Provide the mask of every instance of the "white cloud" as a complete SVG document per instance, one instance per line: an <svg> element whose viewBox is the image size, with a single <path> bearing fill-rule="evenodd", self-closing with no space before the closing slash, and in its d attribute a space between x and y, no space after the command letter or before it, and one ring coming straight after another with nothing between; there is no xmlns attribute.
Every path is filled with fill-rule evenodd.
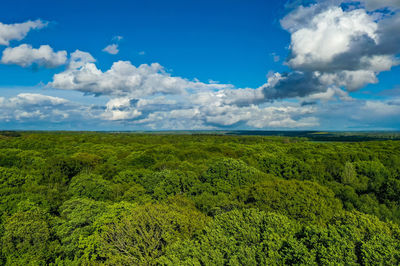
<svg viewBox="0 0 400 266"><path fill-rule="evenodd" d="M375 84L379 82L374 71L365 70L361 70L351 71L344 70L339 72L333 73L326 73L322 74L319 78L322 83L329 85L334 84L342 87L346 87L348 91L355 91L360 89L364 87L369 84Z"/></svg>
<svg viewBox="0 0 400 266"><path fill-rule="evenodd" d="M77 50L70 55L70 59L68 67L70 69L78 69L84 66L89 63L93 63L97 61L92 57L93 56L89 53L78 50Z"/></svg>
<svg viewBox="0 0 400 266"><path fill-rule="evenodd" d="M292 106L288 103L279 103L274 105L265 107L261 107L253 105L244 107L232 106L222 106L218 108L209 109L205 107L206 109L206 122L220 126L231 126L238 123L242 123L248 127L257 128L283 128L306 127L318 126L317 120L312 117L308 117L306 116L313 113L313 106L308 106L304 107L298 106Z"/></svg>
<svg viewBox="0 0 400 266"><path fill-rule="evenodd" d="M262 93L262 90L246 89L237 89L235 90L225 89L215 91L211 90L205 91L198 91L191 94L181 95L173 95L158 97L149 96L147 99L134 99L127 97L113 98L107 103L107 107L100 118L107 120L122 120L132 126L141 126L146 128L163 129L207 129L243 127L248 128L292 128L296 127L307 128L318 125L318 121L314 116L314 106L303 106L299 103L282 102L276 103L270 103L262 106L258 106L253 104L243 104L246 98L253 99L255 94Z"/></svg>
<svg viewBox="0 0 400 266"><path fill-rule="evenodd" d="M312 116L314 107L310 106L303 107L296 104L285 102L263 107L253 105L244 107L228 105L220 105L217 103L212 103L204 106L198 105L193 105L190 107L161 111L154 111L144 118L132 121L132 125L141 125L161 129L206 129L229 128L254 128L258 129L265 128L296 128L294 127L309 128L318 125L318 120Z"/></svg>
<svg viewBox="0 0 400 266"><path fill-rule="evenodd" d="M60 105L68 103L68 101L62 98L44 95L40 94L28 93L19 93L16 98L12 98L8 101L12 104L16 106L29 105Z"/></svg>
<svg viewBox="0 0 400 266"><path fill-rule="evenodd" d="M383 71L389 71L394 66L399 65L399 60L395 57L400 51L400 17L397 13L387 14L378 12L369 13L364 9L343 9L342 7L333 5L344 1L320 1L319 3L306 7L300 6L286 16L281 21L282 27L291 33L290 56L287 63L294 71L287 74L280 74L275 85L268 83L264 86L264 93L267 99L282 99L288 97L302 97L312 94L325 92L330 88L344 88L349 91L359 90L369 84L378 83L378 74Z"/></svg>
<svg viewBox="0 0 400 266"><path fill-rule="evenodd" d="M102 51L106 52L110 54L115 55L119 53L118 44L111 44L107 46L102 50Z"/></svg>
<svg viewBox="0 0 400 266"><path fill-rule="evenodd" d="M106 106L87 106L69 101L63 98L31 93L24 93L10 98L0 97L0 123L34 123L38 129L44 123L72 123L74 129L90 123L98 129L122 128L127 130L132 129L219 129L223 128L232 129L280 129L295 128L312 129L316 128L342 130L370 128L391 129L396 123L400 123L400 99L396 98L389 100L362 100L352 99L348 101L341 101L340 96L344 92L328 90L325 94L315 94L299 100L320 100L324 102L307 105L303 105L299 102L293 101L278 101L257 106L253 105L246 106L226 105L218 99L203 104L191 102L189 97L172 100L165 97L160 97L136 100L124 97L110 99ZM335 94L340 98L334 98Z"/></svg>
<svg viewBox="0 0 400 266"><path fill-rule="evenodd" d="M296 68L313 68L319 64L331 64L335 56L351 50L351 43L357 38L364 36L368 36L372 41L377 42L378 38L376 31L378 27L377 23L363 10L359 9L345 12L339 7L331 7L325 11L316 15L303 27L294 31L290 30L293 27L286 22L286 28L292 32L291 39L291 47L292 57L288 62L291 67Z"/></svg>
<svg viewBox="0 0 400 266"><path fill-rule="evenodd" d="M40 94L26 93L21 93L14 97L8 98L0 98L0 121L8 121L12 120L23 121L32 120L30 121L44 120L48 119L53 121L61 120L69 117L69 113L66 109L72 107L70 102L62 98L49 96Z"/></svg>
<svg viewBox="0 0 400 266"><path fill-rule="evenodd" d="M314 104L318 101L322 101L324 103L335 100L338 98L343 101L349 101L353 100L346 91L344 91L338 88L334 88L330 87L324 92L320 92L312 94L302 98L298 98L305 104L310 103Z"/></svg>
<svg viewBox="0 0 400 266"><path fill-rule="evenodd" d="M14 47L9 47L4 50L1 60L1 63L6 64L14 64L19 65L23 67L27 67L33 65L31 64L36 64L40 66L44 66L49 68L56 67L63 65L67 62L67 51L62 51L54 52L52 48L48 45L43 45L36 49L31 47L33 46L26 44L21 44L20 46Z"/></svg>
<svg viewBox="0 0 400 266"><path fill-rule="evenodd" d="M231 87L230 85L216 84L209 84L196 81L190 81L186 79L178 77L174 77L167 73L161 65L157 63L149 65L143 64L138 67L134 66L128 61L118 61L114 63L110 69L104 72L97 68L93 61L94 59L87 52L84 59L72 54L69 66L65 72L54 75L53 80L47 85L56 89L73 90L99 95L128 96L134 98L157 94L185 94L187 90L218 89Z"/></svg>
<svg viewBox="0 0 400 266"><path fill-rule="evenodd" d="M47 23L40 20L30 21L29 19L29 21L22 23L8 24L4 24L0 22L0 45L9 45L9 42L13 40L22 40L27 35L29 31L36 29L40 29L48 25L47 24Z"/></svg>
<svg viewBox="0 0 400 266"><path fill-rule="evenodd" d="M206 105L212 103L222 104L227 105L232 105L245 106L257 103L261 103L265 101L265 97L261 88L255 89L248 88L242 89L235 89L225 88L227 89L215 90L206 90L200 91L194 94L190 95L190 101L196 104L202 105Z"/></svg>
<svg viewBox="0 0 400 266"><path fill-rule="evenodd" d="M106 104L106 108L105 112L101 115L103 119L110 120L127 120L136 118L142 114L141 112L136 109L132 106L132 100L128 98L115 98L111 100Z"/></svg>

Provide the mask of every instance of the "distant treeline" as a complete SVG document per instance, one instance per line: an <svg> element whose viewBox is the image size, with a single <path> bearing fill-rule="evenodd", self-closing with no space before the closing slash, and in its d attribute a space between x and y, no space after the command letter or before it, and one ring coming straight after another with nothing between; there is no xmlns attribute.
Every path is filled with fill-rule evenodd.
<svg viewBox="0 0 400 266"><path fill-rule="evenodd" d="M284 264L321 265L400 265L400 140L346 142L357 136L345 133L304 132L288 136L237 136L219 132L215 134L161 134L73 132L2 132L0 138L0 265L280 265ZM379 133L366 133L357 137L382 138ZM322 142L325 138L336 141L341 138L344 142Z"/></svg>

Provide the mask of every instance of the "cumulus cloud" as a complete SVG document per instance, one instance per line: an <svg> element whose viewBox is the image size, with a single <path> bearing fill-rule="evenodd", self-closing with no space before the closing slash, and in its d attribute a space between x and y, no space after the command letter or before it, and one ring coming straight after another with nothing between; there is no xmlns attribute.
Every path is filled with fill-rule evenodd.
<svg viewBox="0 0 400 266"><path fill-rule="evenodd" d="M62 98L58 97L49 96L40 94L26 93L22 93L17 95L17 97L13 98L12 98L8 101L13 105L17 106L32 105L38 106L49 105L60 105L68 103L68 101Z"/></svg>
<svg viewBox="0 0 400 266"><path fill-rule="evenodd" d="M131 125L138 125L155 129L189 129L187 128L198 129L237 128L292 128L296 127L307 128L318 125L318 121L314 116L314 106L304 106L299 103L281 102L270 103L258 105L252 104L244 104L242 98L263 98L261 90L247 89L224 89L216 91L211 90L205 91L198 91L194 93L185 95L172 95L156 97L151 97L147 99L117 98L111 99L107 104L107 108L102 116L103 119L114 120L123 120Z"/></svg>
<svg viewBox="0 0 400 266"><path fill-rule="evenodd" d="M300 6L283 18L280 25L291 34L290 55L286 63L293 71L281 74L277 73L262 89L267 100L282 99L289 97L304 97L310 94L322 93L331 88L343 88L349 91L359 90L369 84L378 82L378 74L383 71L387 71L399 64L399 60L396 56L400 51L400 17L397 13L389 14L382 12L368 13L364 8L346 9L332 4L332 1L324 1L308 6ZM335 5L342 1L333 1Z"/></svg>
<svg viewBox="0 0 400 266"><path fill-rule="evenodd" d="M301 8L284 18L282 24L291 34L291 51L292 55L288 62L289 66L295 69L304 70L325 69L329 70L332 68L337 67L334 61L338 56L350 50L352 46L359 46L359 42L368 41L375 43L378 41L377 30L378 26L370 16L363 10L344 11L339 7L331 7L308 20L299 28L299 24L293 25L296 20L291 16L301 17L309 13L304 11L309 8ZM350 67L345 63L338 66L339 70L343 67Z"/></svg>
<svg viewBox="0 0 400 266"><path fill-rule="evenodd" d="M212 104L208 106L198 106L194 105L189 108L182 108L160 111L154 111L144 118L132 121L132 124L148 126L152 128L165 129L206 129L229 128L295 128L293 127L307 128L318 125L317 119L312 117L313 107L290 106L287 102L286 104L274 105L275 106L262 107L253 105L243 107L231 105L216 105Z"/></svg>
<svg viewBox="0 0 400 266"><path fill-rule="evenodd" d="M50 68L57 67L66 64L67 60L67 51L62 51L54 52L52 48L48 45L42 45L37 49L31 47L33 46L26 44L21 44L20 46L14 47L9 47L4 50L1 59L1 63L6 64L14 64L19 65L23 67L27 67L33 64L37 64L38 66L42 66Z"/></svg>
<svg viewBox="0 0 400 266"><path fill-rule="evenodd" d="M110 54L115 55L119 53L118 44L111 44L107 46L102 50L102 51L106 52Z"/></svg>
<svg viewBox="0 0 400 266"><path fill-rule="evenodd" d="M327 86L321 82L317 74L319 73L294 71L295 72L283 73L285 74L276 73L268 79L268 81L263 88L263 93L266 100L272 100L289 98L300 97L304 97L310 94L322 91L327 89Z"/></svg>
<svg viewBox="0 0 400 266"><path fill-rule="evenodd" d="M49 119L53 121L60 120L67 118L69 115L68 109L72 107L70 102L62 98L49 96L40 94L22 93L14 97L8 98L0 97L0 120L5 121L15 120L19 121L34 120L32 121Z"/></svg>
<svg viewBox="0 0 400 266"><path fill-rule="evenodd" d="M213 109L205 107L205 118L206 122L218 126L231 126L240 123L248 127L257 128L280 128L309 127L319 125L315 118L306 116L313 113L313 107L311 106L304 107L298 106L292 106L288 103L282 104L281 102L280 104L264 107L253 105L244 107L232 106L221 106Z"/></svg>
<svg viewBox="0 0 400 266"><path fill-rule="evenodd" d="M13 40L21 40L26 37L29 31L37 29L40 29L46 26L47 26L47 22L43 22L41 19L33 21L30 20L26 22L22 23L8 24L4 24L0 22L0 45L9 45L9 42Z"/></svg>
<svg viewBox="0 0 400 266"><path fill-rule="evenodd" d="M315 11L314 6L306 8L301 7L287 16L282 21L282 26L291 33L291 56L288 61L288 65L294 69L305 71L318 71L327 72L344 71L367 70L373 72L379 72L389 70L393 66L398 64L398 60L394 57L400 50L400 45L392 40L392 34L398 37L400 21L397 15L376 21L376 17L367 13L364 9L360 9L345 11L340 7L331 7L315 15L311 19L307 20L302 24L299 23L299 17L308 16L310 11L304 11L308 9ZM392 25L396 25L394 29Z"/></svg>
<svg viewBox="0 0 400 266"><path fill-rule="evenodd" d="M143 113L134 108L137 101L133 99L125 98L113 98L115 99L111 99L106 105L106 108L103 114L101 115L103 119L110 120L130 120L136 118L142 114Z"/></svg>
<svg viewBox="0 0 400 266"><path fill-rule="evenodd" d="M400 113L400 98L394 98L387 100L369 100L351 99L344 101L340 100L341 96L346 96L346 92L329 89L327 92L314 94L302 99L313 100L321 100L325 102L308 105L293 101L279 101L258 105L241 106L224 104L220 98L216 98L206 104L192 102L187 98L170 99L166 96L144 99L113 98L103 106L88 106L72 102L63 98L31 93L23 93L11 98L0 97L0 124L9 123L34 123L37 127L48 122L55 123L71 123L75 129L91 123L97 129L101 130L113 128L127 129L199 129L203 130L224 128L231 129L276 129L299 128L308 129L318 127L324 129L346 130L359 129L393 129L393 125L400 122L398 114Z"/></svg>
<svg viewBox="0 0 400 266"><path fill-rule="evenodd" d="M185 97L169 96L150 97L146 99L137 99L125 97L112 98L104 105L84 105L72 102L63 98L31 93L22 93L16 96L8 98L0 97L0 124L13 122L20 123L34 123L38 125L50 122L55 123L61 122L66 123L72 122L76 125L80 123L91 123L98 126L103 125L117 127L122 126L127 129L206 129L229 128L291 128L299 127L306 128L318 125L318 119L314 117L315 113L315 106L302 106L297 103L282 102L269 104L265 106L259 106L253 105L247 106L227 105L222 98L215 98L206 103L196 102L189 94Z"/></svg>
<svg viewBox="0 0 400 266"><path fill-rule="evenodd" d="M330 101L339 99L343 101L352 101L353 99L347 92L339 88L334 88L330 87L324 92L320 92L312 94L306 97L300 98L299 98L302 102L303 105L312 104L316 104L317 102L318 101L322 101L324 103Z"/></svg>
<svg viewBox="0 0 400 266"><path fill-rule="evenodd" d="M85 58L82 58L82 52L79 50L79 56L75 53L72 54L69 66L64 72L54 75L53 80L48 86L58 89L71 90L75 90L90 94L139 97L158 94L185 94L188 90L211 89L218 89L230 87L230 85L202 83L196 80L192 81L179 77L172 77L159 63L154 63L150 65L144 64L137 67L133 65L128 61L118 61L113 64L110 69L104 72L97 68L92 57L87 53L85 53Z"/></svg>
<svg viewBox="0 0 400 266"><path fill-rule="evenodd" d="M68 65L68 69L72 70L74 69L78 69L84 66L89 63L93 63L96 62L96 61L91 54L83 51L77 50L70 55L70 60Z"/></svg>

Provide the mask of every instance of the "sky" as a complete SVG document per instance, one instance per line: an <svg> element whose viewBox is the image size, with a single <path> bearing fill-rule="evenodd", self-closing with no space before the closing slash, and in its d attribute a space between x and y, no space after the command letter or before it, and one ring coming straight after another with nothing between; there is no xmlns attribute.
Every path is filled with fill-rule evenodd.
<svg viewBox="0 0 400 266"><path fill-rule="evenodd" d="M3 2L0 14L0 130L338 130L345 131L368 130L400 130L400 0L319 0L266 1L262 0L212 0L85 1L15 0Z"/></svg>

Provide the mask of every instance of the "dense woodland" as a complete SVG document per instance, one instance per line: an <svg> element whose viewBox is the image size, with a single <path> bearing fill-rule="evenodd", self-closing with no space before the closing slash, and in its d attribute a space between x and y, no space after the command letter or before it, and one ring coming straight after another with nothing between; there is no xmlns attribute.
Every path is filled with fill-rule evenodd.
<svg viewBox="0 0 400 266"><path fill-rule="evenodd" d="M0 134L0 265L258 265L295 264L320 265L395 265L400 263L400 141L338 142L314 142L302 138L251 136L193 135L164 135L93 133L33 133Z"/></svg>

